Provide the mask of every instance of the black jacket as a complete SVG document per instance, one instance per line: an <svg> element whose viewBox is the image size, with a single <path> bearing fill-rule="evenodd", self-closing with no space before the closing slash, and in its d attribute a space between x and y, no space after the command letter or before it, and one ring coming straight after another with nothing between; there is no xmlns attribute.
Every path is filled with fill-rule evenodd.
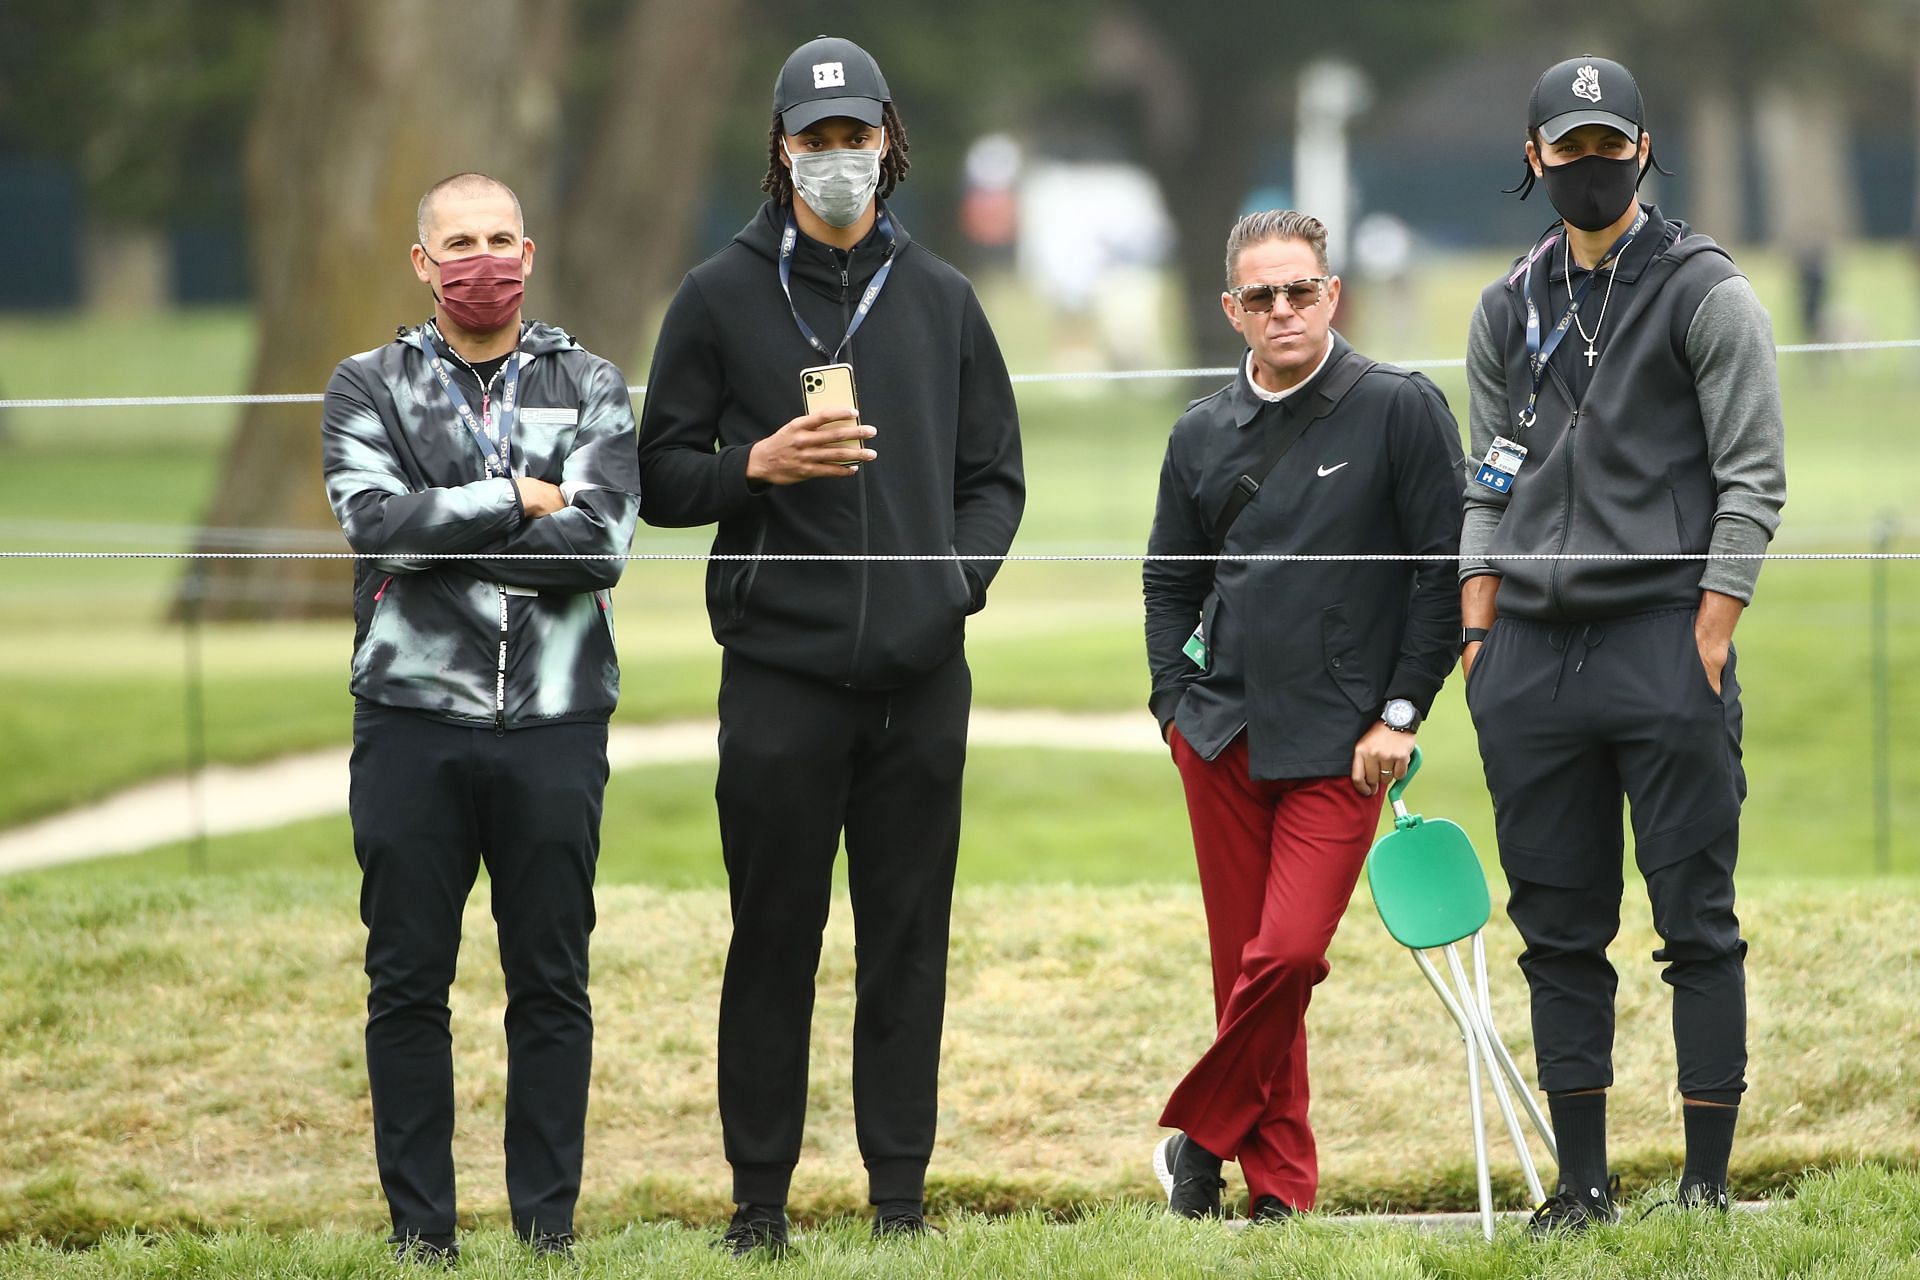
<svg viewBox="0 0 1920 1280"><path fill-rule="evenodd" d="M749 447L803 412L799 370L828 362L801 337L780 286L776 262L786 211L769 201L728 246L688 274L662 322L640 424L643 519L657 526L719 525L715 553L1007 554L1022 512L1025 493L1016 407L1001 353L968 280L894 224L897 240L890 279L841 359L853 364L861 418L879 429L869 445L879 456L849 479L825 478L782 487L751 487L745 477ZM711 562L706 597L715 640L753 660L856 688L895 687L941 664L962 646L965 616L981 608L998 562ZM844 335L855 306L886 256L886 241L877 230L846 254L800 236L793 271L793 303L829 349Z"/></svg>
<svg viewBox="0 0 1920 1280"><path fill-rule="evenodd" d="M1202 756L1214 758L1245 725L1253 777L1268 779L1345 775L1356 743L1392 698L1407 698L1424 714L1457 657L1460 618L1453 562L1218 562L1148 560L1144 570L1147 645L1153 688L1150 705L1163 727L1172 719ZM1171 429L1148 550L1154 554L1211 553L1217 517L1237 479L1254 467L1284 415L1308 413L1311 421L1228 530L1224 553L1415 553L1451 556L1458 550L1457 478L1462 458L1457 428L1441 392L1424 376L1377 364L1336 402L1325 389L1349 345L1335 333L1333 353L1319 373L1278 405L1257 398L1242 371L1229 386L1193 404ZM1205 673L1181 649L1199 623L1211 650Z"/></svg>

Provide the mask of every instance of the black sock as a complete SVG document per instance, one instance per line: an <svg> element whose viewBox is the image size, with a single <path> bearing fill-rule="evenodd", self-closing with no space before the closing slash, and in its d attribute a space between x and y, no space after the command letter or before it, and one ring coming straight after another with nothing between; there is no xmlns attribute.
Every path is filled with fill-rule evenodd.
<svg viewBox="0 0 1920 1280"><path fill-rule="evenodd" d="M1548 1102L1558 1150L1560 1190L1569 1190L1590 1201L1598 1203L1607 1201L1608 1164L1606 1146L1606 1093L1549 1095Z"/></svg>
<svg viewBox="0 0 1920 1280"><path fill-rule="evenodd" d="M1682 1108L1685 1138L1685 1161L1680 1186L1680 1198L1686 1202L1690 1193L1700 1197L1717 1199L1727 1187L1729 1158L1739 1114L1738 1106L1686 1105Z"/></svg>

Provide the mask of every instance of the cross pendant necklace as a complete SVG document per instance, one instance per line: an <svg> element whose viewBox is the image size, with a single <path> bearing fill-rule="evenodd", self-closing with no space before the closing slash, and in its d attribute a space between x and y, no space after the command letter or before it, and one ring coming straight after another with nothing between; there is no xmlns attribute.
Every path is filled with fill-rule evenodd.
<svg viewBox="0 0 1920 1280"><path fill-rule="evenodd" d="M1595 329L1591 334L1587 333L1580 319L1577 307L1573 311L1574 322L1587 345L1583 353L1589 369L1594 367L1599 355L1596 344L1605 320L1617 274L1617 259L1609 266L1609 281ZM1571 272L1570 252L1566 252L1563 262L1569 291L1573 288Z"/></svg>

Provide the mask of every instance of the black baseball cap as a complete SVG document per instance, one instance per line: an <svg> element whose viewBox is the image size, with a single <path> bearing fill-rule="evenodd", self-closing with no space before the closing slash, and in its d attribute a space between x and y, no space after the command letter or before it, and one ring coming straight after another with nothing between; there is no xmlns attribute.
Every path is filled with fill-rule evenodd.
<svg viewBox="0 0 1920 1280"><path fill-rule="evenodd" d="M1644 123L1644 106L1636 80L1622 64L1606 58L1586 56L1565 60L1548 69L1537 81L1528 104L1528 131L1538 130L1545 141L1550 144L1577 127L1593 124L1607 125L1637 142Z"/></svg>
<svg viewBox="0 0 1920 1280"><path fill-rule="evenodd" d="M850 117L873 127L882 124L882 107L892 99L877 62L864 49L844 38L820 36L800 46L788 57L775 82L774 109L788 135L796 135L821 120L838 116Z"/></svg>

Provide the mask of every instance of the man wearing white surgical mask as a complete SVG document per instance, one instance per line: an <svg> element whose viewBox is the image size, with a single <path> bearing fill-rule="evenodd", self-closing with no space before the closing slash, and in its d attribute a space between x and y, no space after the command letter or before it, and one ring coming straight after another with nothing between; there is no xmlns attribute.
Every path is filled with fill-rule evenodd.
<svg viewBox="0 0 1920 1280"><path fill-rule="evenodd" d="M792 53L776 79L763 207L729 245L688 274L661 325L641 424L642 516L655 526L719 525L708 574L707 598L714 637L723 647L717 804L734 924L719 1006L719 1107L737 1211L720 1244L739 1255L786 1245L785 1201L804 1133L813 991L837 850L844 836L858 950L852 1093L877 1237L923 1233L923 1182L934 1139L948 935L971 686L964 650L964 619L979 609L1017 527L1025 498L1017 415L999 347L968 281L913 241L886 201L908 170L906 133L875 59L851 41L821 36ZM798 554L848 559L774 560L757 557Z"/></svg>

